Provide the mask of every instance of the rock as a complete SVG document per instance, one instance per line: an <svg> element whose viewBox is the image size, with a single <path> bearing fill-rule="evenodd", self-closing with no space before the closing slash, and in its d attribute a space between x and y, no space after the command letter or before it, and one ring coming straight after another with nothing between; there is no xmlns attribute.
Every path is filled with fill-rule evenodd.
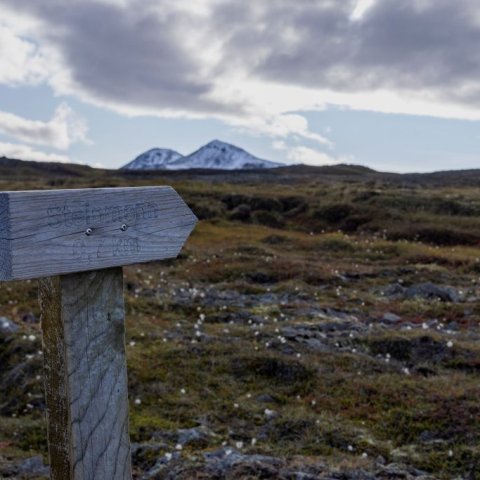
<svg viewBox="0 0 480 480"><path fill-rule="evenodd" d="M19 330L19 327L14 322L9 319L5 317L0 317L0 338L8 336L15 333Z"/></svg>
<svg viewBox="0 0 480 480"><path fill-rule="evenodd" d="M453 331L457 331L459 330L459 326L458 322L454 321L450 321L446 326L447 330Z"/></svg>
<svg viewBox="0 0 480 480"><path fill-rule="evenodd" d="M257 396L256 395L255 399L257 402L266 403L273 403L276 401L275 398L268 394L261 394Z"/></svg>
<svg viewBox="0 0 480 480"><path fill-rule="evenodd" d="M428 300L432 300L436 299L445 302L459 303L462 299L462 295L454 288L450 286L437 285L430 282L415 284L409 287L405 287L398 283L393 284L388 286L382 290L383 295L395 299L407 299L422 298Z"/></svg>
<svg viewBox="0 0 480 480"><path fill-rule="evenodd" d="M232 448L225 447L213 452L209 452L204 454L205 459L212 474L212 477L217 476L224 479L228 473L228 478L251 478L274 479L280 478L279 472L286 462L278 458L262 455L245 455Z"/></svg>
<svg viewBox="0 0 480 480"><path fill-rule="evenodd" d="M319 478L317 474L312 474L299 471L288 470L284 472L283 477L284 478L291 480L318 480Z"/></svg>
<svg viewBox="0 0 480 480"><path fill-rule="evenodd" d="M413 478L417 479L421 478L425 480L434 478L430 476L425 472L414 468L406 468L395 463L392 463L385 466L382 466L378 473L380 479L385 477L385 475L389 475L385 478L399 479L404 479L409 480Z"/></svg>
<svg viewBox="0 0 480 480"><path fill-rule="evenodd" d="M436 285L432 283L415 284L405 290L405 299L421 298L429 300L436 299L445 302L450 302L457 303L461 300L461 296L457 290L452 287Z"/></svg>
<svg viewBox="0 0 480 480"><path fill-rule="evenodd" d="M385 296L393 298L402 298L405 294L406 289L401 284L397 283L389 285L387 287L383 289L382 294Z"/></svg>
<svg viewBox="0 0 480 480"><path fill-rule="evenodd" d="M35 477L49 476L50 472L50 468L44 464L42 456L37 456L26 459L17 465L17 470L18 474L24 478Z"/></svg>
<svg viewBox="0 0 480 480"><path fill-rule="evenodd" d="M177 443L183 445L193 444L198 445L208 445L209 439L215 434L205 427L196 427L198 428L182 429L177 430Z"/></svg>
<svg viewBox="0 0 480 480"><path fill-rule="evenodd" d="M401 317L393 313L389 312L388 312L384 314L381 320L384 323L390 324L394 324L399 322L401 321Z"/></svg>
<svg viewBox="0 0 480 480"><path fill-rule="evenodd" d="M179 444L183 446L196 444L194 445L201 447L206 447L208 444L211 437L215 436L215 434L205 426L198 427L187 429L180 429L176 431L157 431L152 434L152 438L156 440L161 440L167 443Z"/></svg>
<svg viewBox="0 0 480 480"><path fill-rule="evenodd" d="M158 459L152 468L141 477L140 476L141 480L147 480L161 478L165 478L172 479L176 478L176 475L169 470L173 470L169 464L174 461L179 460L181 456L180 452L175 451L166 454ZM160 474L165 474L169 476L165 476L159 477Z"/></svg>
<svg viewBox="0 0 480 480"><path fill-rule="evenodd" d="M326 344L327 334L320 331L318 325L313 326L311 325L295 325L282 329L282 335L287 339L294 342L304 344L313 350L321 352L326 352L332 349Z"/></svg>
<svg viewBox="0 0 480 480"><path fill-rule="evenodd" d="M144 480L150 479L175 480L207 479L226 480L256 479L273 480L383 480L389 479L420 480L434 480L430 476L419 470L394 464L385 465L378 461L376 472L369 472L362 468L350 468L332 469L323 463L305 457L281 458L258 454L249 454L230 447L223 447L216 450L203 453L203 459L198 457L187 458L177 452L168 453L159 458L150 470L140 478Z"/></svg>

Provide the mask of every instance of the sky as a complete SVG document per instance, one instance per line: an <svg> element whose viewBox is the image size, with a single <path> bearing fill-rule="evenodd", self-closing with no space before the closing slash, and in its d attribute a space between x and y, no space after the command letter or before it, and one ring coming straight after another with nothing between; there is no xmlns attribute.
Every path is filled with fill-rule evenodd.
<svg viewBox="0 0 480 480"><path fill-rule="evenodd" d="M171 148L186 155L215 138L242 147L258 157L291 164L329 165L339 163L362 164L381 171L412 172L480 168L480 8L478 0L275 0L249 2L242 0L74 0L38 0L34 1L0 0L0 155L27 160L73 162L112 168L122 166L144 151L154 147Z"/></svg>

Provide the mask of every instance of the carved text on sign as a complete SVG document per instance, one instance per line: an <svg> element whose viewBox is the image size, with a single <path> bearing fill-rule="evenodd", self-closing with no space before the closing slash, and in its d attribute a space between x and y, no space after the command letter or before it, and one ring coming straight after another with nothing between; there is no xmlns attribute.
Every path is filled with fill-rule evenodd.
<svg viewBox="0 0 480 480"><path fill-rule="evenodd" d="M87 227L92 224L100 224L110 222L126 222L131 225L141 220L149 220L158 219L159 209L156 203L151 202L147 202L131 204L97 207L86 202L80 202L61 205L55 205L47 207L48 225L52 228L79 227Z"/></svg>
<svg viewBox="0 0 480 480"><path fill-rule="evenodd" d="M95 240L80 239L73 242L72 249L72 257L78 260L87 261L95 261L99 259L103 259L115 257L122 257L135 255L141 252L141 250L138 238L134 238L130 237L126 238L104 237L95 241L98 243L91 245Z"/></svg>

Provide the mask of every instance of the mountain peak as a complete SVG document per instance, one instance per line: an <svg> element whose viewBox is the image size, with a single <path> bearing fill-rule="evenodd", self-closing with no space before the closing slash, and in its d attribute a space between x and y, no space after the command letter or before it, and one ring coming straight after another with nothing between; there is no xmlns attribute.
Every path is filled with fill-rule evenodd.
<svg viewBox="0 0 480 480"><path fill-rule="evenodd" d="M191 154L184 157L176 152L166 149L152 149L144 153L128 164L122 169L137 169L142 170L165 169L171 170L200 169L222 169L227 170L272 168L280 166L283 164L261 159L234 145L215 139L200 148ZM163 157L168 150L179 156L165 160Z"/></svg>
<svg viewBox="0 0 480 480"><path fill-rule="evenodd" d="M184 156L174 150L166 148L153 148L146 151L137 157L122 168L124 170L147 170L168 169L169 165L183 157Z"/></svg>
<svg viewBox="0 0 480 480"><path fill-rule="evenodd" d="M233 145L226 142L221 141L217 139L214 139L206 144L204 147L220 148L225 147L229 147L238 148Z"/></svg>

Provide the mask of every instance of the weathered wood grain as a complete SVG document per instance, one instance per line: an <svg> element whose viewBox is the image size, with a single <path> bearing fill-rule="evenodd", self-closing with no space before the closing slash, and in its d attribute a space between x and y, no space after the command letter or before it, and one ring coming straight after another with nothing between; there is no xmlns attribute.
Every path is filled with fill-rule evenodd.
<svg viewBox="0 0 480 480"><path fill-rule="evenodd" d="M8 195L0 193L0 279L4 274L6 278L11 277L11 255L9 254L10 250L10 232L9 209Z"/></svg>
<svg viewBox="0 0 480 480"><path fill-rule="evenodd" d="M170 187L143 187L139 188L124 188L4 192L0 194L0 280L35 278L111 267L176 257L195 224L197 219L179 195Z"/></svg>
<svg viewBox="0 0 480 480"><path fill-rule="evenodd" d="M45 382L47 406L49 447L52 480L131 480L126 364L125 359L123 290L122 268L110 269L41 279L39 291L42 319L45 365Z"/></svg>

